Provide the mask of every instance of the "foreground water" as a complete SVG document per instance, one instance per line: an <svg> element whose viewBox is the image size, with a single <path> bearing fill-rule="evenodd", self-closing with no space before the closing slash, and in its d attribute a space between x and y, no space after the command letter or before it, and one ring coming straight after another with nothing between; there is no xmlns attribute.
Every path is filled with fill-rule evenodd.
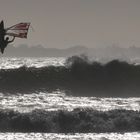
<svg viewBox="0 0 140 140"><path fill-rule="evenodd" d="M6 109L15 110L23 113L24 112L30 112L35 109L43 109L48 111L57 110L72 110L79 107L82 108L92 108L92 109L105 111L108 110L117 109L136 110L140 110L140 98L106 98L86 97L77 97L67 96L63 93L60 93L60 91L56 91L56 92L49 94L43 93L35 94L29 94L19 95L21 94L13 95L6 95L0 94L0 100L1 104L0 105L0 109ZM69 134L45 133L0 133L0 139L5 140L57 140L138 140L140 139L140 135L139 131L134 133L130 132L128 133L121 133L123 134L117 133L89 133L81 134L83 133Z"/></svg>

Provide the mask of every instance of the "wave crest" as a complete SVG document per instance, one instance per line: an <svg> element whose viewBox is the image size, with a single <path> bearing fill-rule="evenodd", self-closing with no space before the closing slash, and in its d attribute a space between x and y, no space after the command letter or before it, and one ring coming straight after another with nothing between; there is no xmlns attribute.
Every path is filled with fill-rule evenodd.
<svg viewBox="0 0 140 140"><path fill-rule="evenodd" d="M91 96L132 96L139 96L140 88L139 84L140 82L140 65L129 64L129 63L117 60L113 60L105 64L102 64L98 62L93 62L89 61L87 57L83 56L74 56L67 59L65 66L50 66L38 68L32 67L28 67L24 66L19 68L13 69L8 69L0 70L0 91L4 92L5 91L23 92L36 91L44 91L60 89L64 90L69 91L74 95L80 95L84 96L85 94Z"/></svg>

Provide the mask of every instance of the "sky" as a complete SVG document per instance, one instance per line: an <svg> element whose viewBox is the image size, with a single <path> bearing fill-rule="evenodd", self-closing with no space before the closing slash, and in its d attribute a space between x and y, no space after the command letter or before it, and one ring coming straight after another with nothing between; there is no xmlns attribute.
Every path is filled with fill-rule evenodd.
<svg viewBox="0 0 140 140"><path fill-rule="evenodd" d="M28 39L16 39L13 45L23 44L27 44L31 46L40 44L48 48L67 48L72 46L79 45L85 46L91 48L111 46L115 46L114 45L122 47L129 47L133 45L140 47L140 0L0 0L0 20L4 20L6 28L17 23L22 22L30 22L34 30L30 29L28 36Z"/></svg>

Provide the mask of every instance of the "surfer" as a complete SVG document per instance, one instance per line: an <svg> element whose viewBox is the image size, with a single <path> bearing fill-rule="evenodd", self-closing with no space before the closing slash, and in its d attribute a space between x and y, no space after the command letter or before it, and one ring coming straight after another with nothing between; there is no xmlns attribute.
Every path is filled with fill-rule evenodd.
<svg viewBox="0 0 140 140"><path fill-rule="evenodd" d="M0 48L2 53L4 49L1 48L3 48L2 45L4 40L5 34L4 24L3 19L0 23Z"/></svg>
<svg viewBox="0 0 140 140"><path fill-rule="evenodd" d="M27 38L28 28L29 30L30 23L25 22L19 23L8 28L4 28L4 22L3 19L0 23L0 49L2 54L4 53L4 49L6 48L8 44L13 42L15 38L15 37L22 38ZM13 39L9 41L9 37L7 37L5 38L6 35L14 37L13 38Z"/></svg>
<svg viewBox="0 0 140 140"><path fill-rule="evenodd" d="M0 41L3 40L4 40L5 32L3 19L0 23Z"/></svg>
<svg viewBox="0 0 140 140"><path fill-rule="evenodd" d="M8 44L13 42L15 38L15 36L13 36L13 39L9 41L9 37L5 37L7 38L3 40L2 39L0 48L1 50L2 55L4 52L5 47L6 48Z"/></svg>
<svg viewBox="0 0 140 140"><path fill-rule="evenodd" d="M5 39L6 31L4 28L4 24L3 19L0 23L0 48L2 55L4 52L5 47L6 48L8 44L14 41L15 37L12 37L14 38L10 41L9 42L9 37L6 37Z"/></svg>

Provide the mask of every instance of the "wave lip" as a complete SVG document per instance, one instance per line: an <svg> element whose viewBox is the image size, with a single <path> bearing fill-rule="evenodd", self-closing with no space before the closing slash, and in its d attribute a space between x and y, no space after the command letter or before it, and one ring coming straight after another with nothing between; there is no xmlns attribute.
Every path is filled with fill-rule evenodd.
<svg viewBox="0 0 140 140"><path fill-rule="evenodd" d="M83 109L77 108L76 110L70 111L62 110L64 111L58 110L60 111L52 111L48 112L43 110L35 110L29 113L21 113L9 110L1 110L0 113L0 131L3 132L36 132L57 133L90 133L97 132L95 133L112 132L135 132L140 130L140 112L136 111L126 110L115 110L103 112L89 109Z"/></svg>

